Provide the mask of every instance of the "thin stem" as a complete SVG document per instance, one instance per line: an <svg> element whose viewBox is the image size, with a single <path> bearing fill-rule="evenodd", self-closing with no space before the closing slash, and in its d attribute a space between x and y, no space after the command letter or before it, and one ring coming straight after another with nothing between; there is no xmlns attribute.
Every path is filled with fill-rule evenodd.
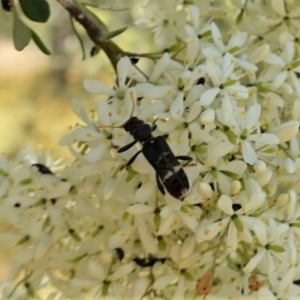
<svg viewBox="0 0 300 300"><path fill-rule="evenodd" d="M110 40L103 37L103 33L101 29L85 12L72 2L68 0L56 0L63 8L69 12L70 16L83 26L90 39L105 52L115 70L119 60L123 55L123 51L115 43Z"/></svg>

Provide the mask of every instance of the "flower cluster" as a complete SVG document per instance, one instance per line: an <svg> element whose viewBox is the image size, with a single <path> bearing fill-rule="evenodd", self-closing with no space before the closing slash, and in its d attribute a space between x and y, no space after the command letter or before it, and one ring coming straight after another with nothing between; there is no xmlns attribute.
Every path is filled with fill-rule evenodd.
<svg viewBox="0 0 300 300"><path fill-rule="evenodd" d="M0 214L6 225L0 236L0 240L16 248L17 254L7 281L2 284L3 299L25 299L38 294L40 289L49 294L47 299L74 299L84 294L93 295L99 299L199 299L208 294L207 299L276 299L298 299L300 295L300 201L300 138L299 134L300 106L300 59L299 30L300 10L296 1L273 0L268 3L260 1L239 1L211 6L200 1L148 0L144 8L146 14L138 21L154 33L154 41L158 48L169 50L156 57L149 55L136 64L128 57L120 58L117 67L117 81L113 88L93 79L86 79L83 84L87 91L100 96L95 109L89 113L77 99L72 102L73 109L82 121L60 140L61 145L68 146L75 159L73 164L60 170L43 156L34 157L26 152L11 163L3 156L0 161ZM160 191L156 177L157 165L150 164L141 153L130 165L125 165L142 147L140 143L119 154L118 149L132 142L133 138L124 128L124 124L133 116L154 127L153 137L167 135L166 141L175 156L190 156L192 161L181 166L189 181L189 189L182 201ZM215 17L223 11L223 19Z"/></svg>

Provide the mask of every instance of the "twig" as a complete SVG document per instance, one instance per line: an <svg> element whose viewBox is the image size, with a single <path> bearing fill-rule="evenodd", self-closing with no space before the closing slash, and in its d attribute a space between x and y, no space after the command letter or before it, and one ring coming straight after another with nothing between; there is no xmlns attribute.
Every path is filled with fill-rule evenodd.
<svg viewBox="0 0 300 300"><path fill-rule="evenodd" d="M94 21L90 19L88 15L78 7L70 0L57 0L60 5L66 10L68 11L72 18L73 18L79 23L83 26L91 40L105 52L109 59L113 67L116 69L116 66L119 60L123 55L123 51L114 43L110 40L103 38L103 34L101 29Z"/></svg>

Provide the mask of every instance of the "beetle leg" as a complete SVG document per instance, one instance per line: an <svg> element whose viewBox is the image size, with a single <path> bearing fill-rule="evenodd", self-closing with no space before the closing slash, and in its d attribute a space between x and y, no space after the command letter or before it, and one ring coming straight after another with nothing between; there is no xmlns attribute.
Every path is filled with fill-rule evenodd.
<svg viewBox="0 0 300 300"><path fill-rule="evenodd" d="M119 149L118 150L117 152L119 153L124 152L131 148L131 147L137 143L137 141L134 141L130 143L131 144L126 145Z"/></svg>
<svg viewBox="0 0 300 300"><path fill-rule="evenodd" d="M158 176L156 172L156 179L158 188L160 192L164 195L165 195L165 191L163 186L161 182L160 181L159 177Z"/></svg>
<svg viewBox="0 0 300 300"><path fill-rule="evenodd" d="M193 159L191 157L187 156L176 156L176 159L181 160L187 161L188 162L183 165L184 166L185 166L189 164L189 161L190 163Z"/></svg>
<svg viewBox="0 0 300 300"><path fill-rule="evenodd" d="M176 156L176 157L178 160L191 161L194 159L188 156Z"/></svg>
<svg viewBox="0 0 300 300"><path fill-rule="evenodd" d="M126 167L130 166L134 161L138 155L143 151L141 150L139 151L135 154L135 155L131 157L131 159L127 162Z"/></svg>
<svg viewBox="0 0 300 300"><path fill-rule="evenodd" d="M157 127L157 125L155 123L151 128L151 132L155 131Z"/></svg>

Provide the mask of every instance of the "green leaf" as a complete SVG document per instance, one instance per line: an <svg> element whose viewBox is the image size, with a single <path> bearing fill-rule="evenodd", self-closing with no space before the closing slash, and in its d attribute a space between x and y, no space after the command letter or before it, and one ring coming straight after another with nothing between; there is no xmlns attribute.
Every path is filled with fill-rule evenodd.
<svg viewBox="0 0 300 300"><path fill-rule="evenodd" d="M21 245L25 243L29 240L30 240L30 236L28 235L26 235L18 241L17 245Z"/></svg>
<svg viewBox="0 0 300 300"><path fill-rule="evenodd" d="M163 239L159 239L158 243L158 247L160 249L158 250L165 251L167 246L166 243Z"/></svg>
<svg viewBox="0 0 300 300"><path fill-rule="evenodd" d="M87 256L89 254L87 253L80 255L71 260L71 262L76 263L77 263Z"/></svg>
<svg viewBox="0 0 300 300"><path fill-rule="evenodd" d="M47 55L51 55L51 53L42 41L34 31L31 31L32 35L32 39L33 39L35 43L43 53Z"/></svg>
<svg viewBox="0 0 300 300"><path fill-rule="evenodd" d="M80 9L82 11L88 16L88 18L92 20L102 32L103 36L104 35L108 32L108 29L106 25L101 21L97 15L90 10L85 7L80 1L76 0L74 0L74 2Z"/></svg>
<svg viewBox="0 0 300 300"><path fill-rule="evenodd" d="M110 283L109 281L104 281L103 284L101 295L104 296L108 295Z"/></svg>
<svg viewBox="0 0 300 300"><path fill-rule="evenodd" d="M158 229L159 225L160 227L161 218L159 213L155 213L154 218L154 223Z"/></svg>
<svg viewBox="0 0 300 300"><path fill-rule="evenodd" d="M17 51L22 51L29 43L32 36L30 28L29 28L16 16L15 15L13 26L13 38L14 46Z"/></svg>
<svg viewBox="0 0 300 300"><path fill-rule="evenodd" d="M27 282L23 285L25 285L25 287L27 290L28 295L33 298L34 296L35 298L35 291L30 283Z"/></svg>
<svg viewBox="0 0 300 300"><path fill-rule="evenodd" d="M183 48L183 44L182 43L179 43L171 45L168 49L168 52L175 52L179 51Z"/></svg>
<svg viewBox="0 0 300 300"><path fill-rule="evenodd" d="M8 176L8 175L4 170L0 168L0 176Z"/></svg>
<svg viewBox="0 0 300 300"><path fill-rule="evenodd" d="M75 26L73 18L70 15L70 20L72 28L79 42L81 48L82 56L82 60L85 60L86 56L84 45L84 44Z"/></svg>
<svg viewBox="0 0 300 300"><path fill-rule="evenodd" d="M181 213L182 212L185 213L189 213L189 211L187 207L183 206L180 208Z"/></svg>
<svg viewBox="0 0 300 300"><path fill-rule="evenodd" d="M114 31L110 32L109 32L106 34L104 36L105 39L110 39L115 37L121 34L125 31L126 31L128 27L124 27L120 28Z"/></svg>
<svg viewBox="0 0 300 300"><path fill-rule="evenodd" d="M194 281L194 278L192 274L187 271L185 271L184 274L185 279L189 281Z"/></svg>
<svg viewBox="0 0 300 300"><path fill-rule="evenodd" d="M136 173L131 167L128 167L128 174L125 180L126 183L132 180L134 177Z"/></svg>
<svg viewBox="0 0 300 300"><path fill-rule="evenodd" d="M70 228L69 231L69 233L73 239L79 242L81 241L81 237L76 233L74 229Z"/></svg>
<svg viewBox="0 0 300 300"><path fill-rule="evenodd" d="M285 248L279 245L268 245L265 247L269 250L273 250L272 251L279 253L285 252Z"/></svg>
<svg viewBox="0 0 300 300"><path fill-rule="evenodd" d="M239 232L242 232L243 230L243 224L239 218L238 219L237 215L233 215L232 218L234 224L236 228Z"/></svg>
<svg viewBox="0 0 300 300"><path fill-rule="evenodd" d="M237 17L235 22L237 23L235 24L240 24L243 19L244 11L242 8L241 10Z"/></svg>
<svg viewBox="0 0 300 300"><path fill-rule="evenodd" d="M192 150L200 154L205 154L206 152L206 148L203 146L197 145L199 146L194 146L193 145Z"/></svg>
<svg viewBox="0 0 300 300"><path fill-rule="evenodd" d="M45 0L19 0L21 8L25 16L29 19L35 22L46 23L49 18L50 14L50 10L48 2Z"/></svg>
<svg viewBox="0 0 300 300"><path fill-rule="evenodd" d="M227 130L226 131L226 135L230 143L235 145L236 143L237 138L233 131L229 129Z"/></svg>
<svg viewBox="0 0 300 300"><path fill-rule="evenodd" d="M116 11L117 12L129 10L129 8L127 7L119 7L115 6L103 5L95 4L86 2L82 2L83 5L88 6L102 10Z"/></svg>
<svg viewBox="0 0 300 300"><path fill-rule="evenodd" d="M20 185L27 185L31 183L32 181L32 179L30 178L26 178L19 182Z"/></svg>
<svg viewBox="0 0 300 300"><path fill-rule="evenodd" d="M187 128L188 124L187 126L187 123L184 123L180 124L174 127L176 128L173 128L177 131L183 130L183 129Z"/></svg>

